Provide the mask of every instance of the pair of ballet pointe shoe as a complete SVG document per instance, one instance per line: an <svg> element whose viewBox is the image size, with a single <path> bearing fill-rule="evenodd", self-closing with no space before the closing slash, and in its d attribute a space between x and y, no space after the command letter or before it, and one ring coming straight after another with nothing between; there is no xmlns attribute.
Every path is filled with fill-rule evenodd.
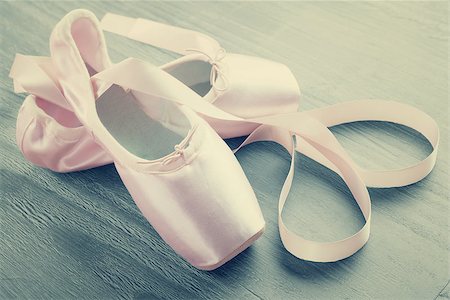
<svg viewBox="0 0 450 300"><path fill-rule="evenodd" d="M265 222L253 190L233 153L222 139L249 135L239 148L252 142L268 140L281 144L292 156L291 166L280 195L278 216L281 239L287 250L301 259L323 262L340 260L353 254L363 246L369 238L371 211L367 186L389 187L406 185L420 180L430 172L435 163L439 134L438 128L433 119L421 111L401 103L377 100L350 102L305 112L297 112L300 94L296 79L285 65L260 58L228 53L213 39L200 33L151 21L108 14L100 21L88 10L75 10L66 15L55 27L50 38L51 57L37 57L17 55L11 70L15 91L29 93L20 109L17 120L17 143L26 159L39 166L59 172L72 172L114 163L123 182L142 213L168 245L189 263L200 269L211 270L219 267L251 245L264 232ZM325 243L307 240L289 230L283 222L281 215L293 178L294 155L297 150L336 172L342 177L354 196L366 220L362 229L346 239ZM385 171L367 171L356 165L327 128L339 124L366 120L382 120L406 125L422 133L435 148L425 160L406 169ZM180 58L159 67L131 57L117 64L111 64L102 30L118 34L180 54Z"/></svg>

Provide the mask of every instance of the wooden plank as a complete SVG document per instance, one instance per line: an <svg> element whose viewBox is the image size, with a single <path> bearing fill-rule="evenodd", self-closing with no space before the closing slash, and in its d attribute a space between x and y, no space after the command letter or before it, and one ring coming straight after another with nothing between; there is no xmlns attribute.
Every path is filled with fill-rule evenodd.
<svg viewBox="0 0 450 300"><path fill-rule="evenodd" d="M0 79L1 100L0 105L0 169L0 298L250 298L270 299L313 298L317 299L348 298L431 299L435 297L448 298L448 287L443 289L449 278L448 209L448 11L446 2L317 2L269 3L257 2L193 2L70 2L0 2L0 63L3 70ZM326 264L309 263L297 259L284 250L279 239L276 219L277 197L289 164L289 156L278 146L269 142L248 146L237 155L256 192L267 222L267 232L254 245L225 266L213 272L201 272L187 265L169 249L140 214L113 167L108 166L70 174L58 174L33 166L23 158L15 145L15 118L23 96L14 94L7 71L16 52L37 55L48 55L48 37L54 25L66 12L79 7L90 9L100 17L108 11L131 16L148 18L201 31L216 37L228 51L259 56L283 62L291 68L303 92L301 108L306 109L355 99L378 98L397 100L413 105L427 112L439 123L442 135L438 164L431 175L421 182L404 188L370 190L373 203L372 239L360 252L342 262ZM318 240L333 240L355 232L362 224L363 220L347 189L338 177L304 157L300 157L294 185L285 212L287 223L297 232ZM332 130L358 163L374 169L406 166L426 156L431 148L424 139L413 131L397 126L372 122L337 127ZM110 54L115 62L132 55L159 64L169 61L175 55L107 33Z"/></svg>

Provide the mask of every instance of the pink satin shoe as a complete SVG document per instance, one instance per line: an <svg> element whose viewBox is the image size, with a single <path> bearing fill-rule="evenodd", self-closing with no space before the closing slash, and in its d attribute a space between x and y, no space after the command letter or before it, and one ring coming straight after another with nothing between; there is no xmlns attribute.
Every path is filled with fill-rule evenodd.
<svg viewBox="0 0 450 300"><path fill-rule="evenodd" d="M195 267L206 270L215 269L245 249L262 234L265 224L254 193L237 160L226 144L207 123L188 107L166 100L174 96L167 87L155 86L155 96L132 91L90 78L95 71L106 68L109 63L103 38L94 15L84 10L76 10L65 16L56 26L50 38L51 57L55 68L52 81L59 87L66 107L74 112L53 105L37 96L29 96L22 107L18 124L18 132L23 132L26 140L17 140L26 155L31 147L36 162L46 165L52 161L51 155L62 155L66 160L47 165L57 170L74 164L71 155L78 151L77 159L83 158L88 165L112 159L122 180L143 214L159 234L178 254ZM51 149L51 143L61 143L54 152L46 153L44 149ZM56 134L51 140L43 140L40 135ZM40 145L41 142L49 142L49 145ZM68 150L65 154L57 152ZM160 74L167 74L158 69Z"/></svg>
<svg viewBox="0 0 450 300"><path fill-rule="evenodd" d="M202 33L149 20L138 18L136 19L108 13L101 19L101 27L105 31L117 34L151 45L177 53L184 56L160 67L164 70L188 86L200 95L204 100L229 113L244 119L255 118L284 113L295 112L299 106L300 91L296 80L288 67L282 64L262 58L231 53L227 53L216 40ZM248 135L258 126L254 124L227 124L213 119L207 118L210 124L222 138L227 138Z"/></svg>
<svg viewBox="0 0 450 300"><path fill-rule="evenodd" d="M372 100L348 102L308 111L282 114L252 107L262 116L241 115L236 107L232 114L221 99L238 100L237 94L245 92L243 81L240 90L229 74L218 67L217 59L200 47L193 47L211 66L211 81L206 84L202 63L195 62L198 73L192 75L192 81L183 73L190 69L185 64L186 57L163 67L168 73L146 62L131 58L112 66L106 53L103 37L94 16L88 12L79 10L71 13L58 24L51 39L52 58L17 56L11 72L16 90L30 93L20 112L17 127L18 143L27 158L37 164L60 171L68 171L87 168L113 161L131 194L145 215L169 244L190 262L200 268L210 269L218 266L246 247L261 234L264 223L248 182L223 142L218 142L214 132L190 110L207 120L223 136L256 128L241 146L261 140L275 141L284 147L292 157L290 168L279 197L278 218L281 241L287 250L298 258L319 262L333 262L348 257L363 247L370 237L371 204L367 186L380 187L396 187L414 183L427 176L435 165L439 140L439 128L431 117L413 107L392 101ZM337 241L321 242L306 239L292 231L283 222L282 213L294 176L294 155L296 151L310 157L338 174L350 189L366 221L363 227L353 235ZM355 164L327 127L351 122L368 120L387 121L410 127L423 134L434 149L423 161L403 169L374 171L366 170ZM125 19L117 23L124 25L122 34L145 41L154 23L141 27L142 20ZM276 93L280 93L282 100L294 90L289 83L265 100L276 106ZM255 92L251 92L247 102L235 102L235 106L258 105ZM154 131L168 133L169 140L161 139ZM183 193L195 206L189 205L178 196ZM181 226L186 226L193 239L187 239ZM169 218L174 212L181 221L181 225ZM181 40L191 35L189 31L177 36ZM156 197L167 197L169 203L157 201ZM200 182L189 177L187 173L199 176ZM155 195L147 193L148 187L154 187ZM175 146L175 151L167 151L168 144ZM239 199L233 199L231 192L239 194ZM173 29L163 27L165 35ZM205 144L208 148L204 153L200 150ZM195 34L196 40L201 41L202 37ZM196 243L203 243L201 248L196 248ZM209 99L207 94L219 96Z"/></svg>
<svg viewBox="0 0 450 300"><path fill-rule="evenodd" d="M95 28L89 28L79 25L74 26L72 30L74 34L80 37L78 44L84 62L92 75L112 66L105 45L102 29L115 33L184 55L161 68L188 86L197 93L206 101L231 114L244 119L262 117L279 113L295 112L298 108L300 93L297 83L291 72L285 65L256 57L226 53L217 41L201 33L160 23L142 19L135 19L107 13L100 23L96 23ZM36 165L60 172L67 172L83 170L111 163L113 159L95 143L74 114L65 99L55 77L54 62L51 58L17 55L10 74L14 81L16 93L26 91L32 94L24 102L17 118L17 143L25 157ZM229 123L202 115L222 138L236 137L250 134L259 125L251 122ZM88 160L78 153L91 153ZM103 41L99 48L99 41Z"/></svg>

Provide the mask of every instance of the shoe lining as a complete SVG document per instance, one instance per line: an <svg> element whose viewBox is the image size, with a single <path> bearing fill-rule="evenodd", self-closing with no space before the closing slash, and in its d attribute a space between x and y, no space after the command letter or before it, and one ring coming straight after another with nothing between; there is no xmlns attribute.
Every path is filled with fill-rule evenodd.
<svg viewBox="0 0 450 300"><path fill-rule="evenodd" d="M73 112L65 109L48 101L38 97L36 97L36 105L41 109L49 116L61 125L67 128L76 128L82 126L80 122L76 116Z"/></svg>
<svg viewBox="0 0 450 300"><path fill-rule="evenodd" d="M36 97L36 105L41 109L49 116L61 125L67 128L75 128L83 126L81 123L73 112L66 109L60 106L46 100L38 97ZM94 76L97 72L94 68L89 65L90 64L84 63L88 71L90 76Z"/></svg>
<svg viewBox="0 0 450 300"><path fill-rule="evenodd" d="M198 94L203 97L211 90L210 78L211 66L208 62L197 60L193 61L189 61L181 63L164 70L166 71L189 87Z"/></svg>
<svg viewBox="0 0 450 300"><path fill-rule="evenodd" d="M174 146L180 143L187 135L191 127L190 123L186 116L182 113L177 105L168 101L143 94L134 95L137 92L126 92L119 86L113 85L96 100L96 107L99 118L105 127L118 142L131 153L143 159L152 160L158 159L167 155L174 151Z"/></svg>

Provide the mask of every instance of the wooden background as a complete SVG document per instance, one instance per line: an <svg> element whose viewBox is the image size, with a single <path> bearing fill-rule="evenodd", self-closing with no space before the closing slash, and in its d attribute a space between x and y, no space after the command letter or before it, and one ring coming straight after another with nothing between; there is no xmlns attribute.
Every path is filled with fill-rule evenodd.
<svg viewBox="0 0 450 300"><path fill-rule="evenodd" d="M448 113L448 2L354 2L236 3L80 2L0 2L1 69L0 134L0 298L175 298L278 299L302 298L317 299L377 298L384 299L449 299L450 289L449 280ZM354 99L379 98L396 100L416 106L433 116L440 125L442 140L437 164L430 176L418 183L404 188L370 189L373 203L372 235L368 244L354 256L337 263L310 263L297 259L284 250L279 238L276 220L277 197L289 164L289 156L278 146L269 142L252 145L239 152L238 157L255 190L267 222L267 232L254 245L222 268L212 272L199 271L188 265L168 248L141 215L111 165L83 172L59 174L33 166L24 159L15 144L15 117L24 96L14 94L7 74L16 52L34 55L48 55L48 37L55 23L68 11L79 7L91 9L100 17L107 11L138 17L144 17L201 31L216 37L228 51L259 56L283 62L291 68L303 92L301 108L306 109ZM336 175L305 158L301 158L285 214L288 225L308 238L330 241L355 232L363 223L363 219L344 184ZM424 138L412 131L395 125L370 122L336 127L332 130L358 163L371 168L402 167L425 157L431 149ZM132 56L160 64L169 61L174 55L108 33L106 37L114 62Z"/></svg>

